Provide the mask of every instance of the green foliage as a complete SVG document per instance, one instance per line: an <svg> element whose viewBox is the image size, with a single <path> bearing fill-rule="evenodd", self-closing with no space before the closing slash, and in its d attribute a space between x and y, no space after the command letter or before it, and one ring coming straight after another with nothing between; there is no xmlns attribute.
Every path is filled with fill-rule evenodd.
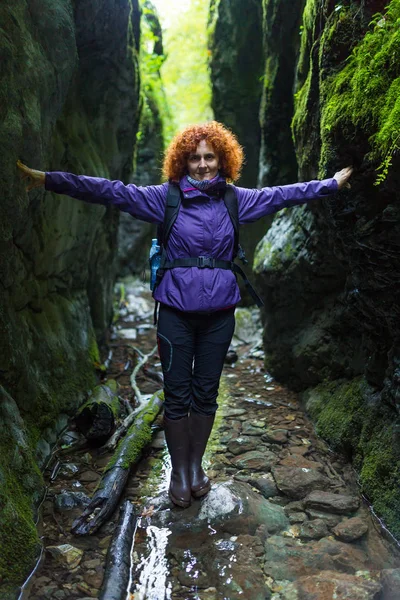
<svg viewBox="0 0 400 600"><path fill-rule="evenodd" d="M154 24L158 17L147 2L143 0L141 8L142 12L141 27L141 42L139 62L140 66L142 101L142 109L141 120L137 136L137 142L145 140L146 134L156 117L160 119L161 129L161 133L165 142L165 132L171 128L171 118L160 73L161 67L165 59L164 55L158 53L162 47L160 37L161 31L157 34Z"/></svg>
<svg viewBox="0 0 400 600"><path fill-rule="evenodd" d="M322 108L321 131L323 143L328 146L332 136L339 131L350 137L359 129L368 136L370 145L369 159L379 161L378 174L376 181L376 186L385 179L391 167L393 155L400 149L400 0L392 0L383 14L379 13L375 15L366 34L359 44L354 47L343 69L325 82L323 91L326 100ZM338 18L328 34L333 38L341 21L346 18L346 11L338 11Z"/></svg>
<svg viewBox="0 0 400 600"><path fill-rule="evenodd" d="M162 66L161 72L170 111L173 116L173 124L166 132L167 143L175 133L191 123L202 122L212 119L211 102L211 86L208 65L207 32L207 25L209 2L202 0L191 0L188 10L175 13L169 28L165 33L166 60Z"/></svg>

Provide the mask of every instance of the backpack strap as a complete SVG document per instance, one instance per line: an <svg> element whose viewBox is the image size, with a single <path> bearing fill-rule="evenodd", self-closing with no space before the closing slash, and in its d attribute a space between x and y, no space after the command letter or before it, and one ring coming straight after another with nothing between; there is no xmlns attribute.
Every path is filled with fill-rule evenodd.
<svg viewBox="0 0 400 600"><path fill-rule="evenodd" d="M162 227L161 235L159 239L160 244L165 250L171 230L175 222L179 212L181 204L181 194L179 185L171 182L168 185L168 190L164 215L164 219Z"/></svg>
<svg viewBox="0 0 400 600"><path fill-rule="evenodd" d="M231 220L234 230L234 242L233 259L238 255L239 243L239 217L237 196L233 186L228 184L225 191L223 198Z"/></svg>
<svg viewBox="0 0 400 600"><path fill-rule="evenodd" d="M234 230L234 241L233 260L237 257L241 260L244 265L248 264L248 261L245 256L245 253L239 242L239 214L237 197L234 186L228 184L224 196L224 202L228 211Z"/></svg>

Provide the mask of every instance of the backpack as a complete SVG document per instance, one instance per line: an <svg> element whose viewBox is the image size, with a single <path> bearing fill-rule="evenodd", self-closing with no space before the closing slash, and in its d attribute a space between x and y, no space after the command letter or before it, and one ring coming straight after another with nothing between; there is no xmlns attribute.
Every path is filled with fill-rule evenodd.
<svg viewBox="0 0 400 600"><path fill-rule="evenodd" d="M178 184L169 182L163 224L158 226L157 233L158 244L160 247L159 262L153 294L167 269L179 267L218 268L232 270L235 274L239 274L243 278L246 288L259 308L265 305L250 283L241 267L234 262L235 258L238 257L244 265L248 263L243 250L239 242L239 217L237 196L234 187L228 184L224 193L223 198L234 229L234 247L232 261L220 260L204 256L174 259L169 262L167 258L166 249L170 233L178 215L182 201L181 196L181 191ZM157 303L156 301L155 316L155 324L156 322Z"/></svg>

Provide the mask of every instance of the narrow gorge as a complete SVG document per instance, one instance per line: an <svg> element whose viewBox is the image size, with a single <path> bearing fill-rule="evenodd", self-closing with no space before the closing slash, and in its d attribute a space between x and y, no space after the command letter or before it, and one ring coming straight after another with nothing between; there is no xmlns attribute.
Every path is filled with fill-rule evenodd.
<svg viewBox="0 0 400 600"><path fill-rule="evenodd" d="M130 569L130 598L253 599L331 598L315 591L330 571L335 586L345 586L351 599L394 600L399 597L400 469L400 0L300 0L211 0L207 5L206 46L199 48L208 61L210 101L204 121L212 116L235 132L247 158L238 186L259 188L327 178L348 164L354 167L350 188L244 226L239 236L250 261L247 271L264 303L259 315L244 289L242 306L237 311L236 345L229 351L221 399L222 413L209 457L214 481L211 494L221 513L215 514L208 498L187 513L171 510L165 500L162 423L156 420L156 436L143 450L144 462L134 469L124 497L145 512L144 497L159 531L164 530L164 511L173 512L171 543L163 590L144 593L138 556L145 555L146 511L138 527L137 555L133 551ZM117 379L119 404L129 412L137 405L127 373L156 343L150 295L141 281L156 228L110 206L96 206L39 189L27 193L16 166L17 159L37 170L72 172L145 186L162 183L162 155L177 127L164 68L166 61L180 61L164 43L165 28L154 3L147 0L7 0L0 5L0 138L2 142L0 224L0 598L99 598L107 549L118 518L118 510L96 539L101 554L83 541L68 568L57 563L59 581L53 580L50 545L75 544L61 498L73 480L80 484L70 493L94 493L106 462L95 447L73 474L63 463L75 415L98 385ZM211 560L205 545L198 554L200 584L190 579L190 548L206 536L202 518L211 527L215 517L219 554ZM205 2L188 0L167 26L187 20L195 37ZM157 354L139 378L142 393L152 395L161 387ZM229 585L214 573L229 568L229 551L239 557ZM194 55L179 95L191 99L190 81L197 69ZM302 539L309 553L293 564L292 539ZM351 520L358 534L348 543L341 518ZM247 489L246 521L236 516ZM338 497L354 498L350 509L337 508ZM204 80L193 91L207 105ZM39 569L26 590L20 590L36 565ZM324 508L319 494L335 495ZM250 569L254 588L248 587L246 569ZM64 464L80 464L77 453ZM139 347L136 357L127 347ZM56 482L55 465L62 467Z"/></svg>

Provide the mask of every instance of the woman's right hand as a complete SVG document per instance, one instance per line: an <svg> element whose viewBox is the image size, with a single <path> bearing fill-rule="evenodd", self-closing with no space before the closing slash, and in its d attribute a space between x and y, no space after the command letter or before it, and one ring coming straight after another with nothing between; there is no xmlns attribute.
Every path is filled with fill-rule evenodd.
<svg viewBox="0 0 400 600"><path fill-rule="evenodd" d="M45 185L45 172L40 171L32 169L23 164L19 159L17 162L17 166L21 173L20 173L22 178L27 181L26 191L31 191L32 189L41 187Z"/></svg>

